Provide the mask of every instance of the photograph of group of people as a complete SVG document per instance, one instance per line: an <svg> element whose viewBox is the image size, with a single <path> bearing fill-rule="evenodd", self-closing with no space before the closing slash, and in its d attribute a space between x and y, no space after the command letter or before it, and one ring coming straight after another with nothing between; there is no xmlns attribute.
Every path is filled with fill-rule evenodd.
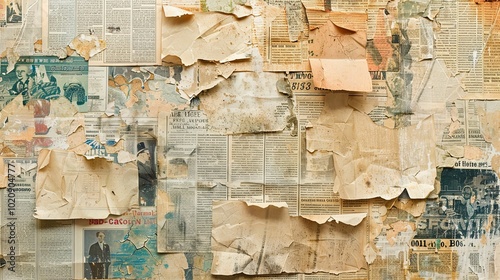
<svg viewBox="0 0 500 280"><path fill-rule="evenodd" d="M484 226L491 218L494 226L490 227L490 231L500 231L500 222L500 187L497 176L492 170L468 169L444 168L441 174L441 191L438 199L428 201L426 207L426 211L420 220L417 224L417 238L436 238L463 239L468 238L477 239L487 233Z"/></svg>

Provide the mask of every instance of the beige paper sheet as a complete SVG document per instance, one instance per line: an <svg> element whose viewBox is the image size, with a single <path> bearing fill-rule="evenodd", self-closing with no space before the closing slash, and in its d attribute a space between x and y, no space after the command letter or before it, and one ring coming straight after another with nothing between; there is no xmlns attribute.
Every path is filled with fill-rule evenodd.
<svg viewBox="0 0 500 280"><path fill-rule="evenodd" d="M311 152L317 150L333 151L334 155L334 164L336 173L335 188L343 199L364 199L380 197L388 200L397 197L406 189L410 197L414 199L426 198L434 188L434 182L436 175L436 163L434 125L432 117L426 119L415 126L411 126L400 129L391 129L374 124L368 116L348 106L348 94L332 94L326 96L326 103L322 113L318 119L306 132L307 149Z"/></svg>
<svg viewBox="0 0 500 280"><path fill-rule="evenodd" d="M252 18L248 17L241 19L237 19L230 15L215 13L197 13L192 16L178 18L164 17L162 22L163 30L162 43L162 58L169 56L174 56L179 57L184 65L188 66L193 64L198 60L217 61L222 63L235 60L248 59L251 57L251 42Z"/></svg>
<svg viewBox="0 0 500 280"><path fill-rule="evenodd" d="M39 219L93 219L106 218L109 214L119 215L134 207L138 207L138 168L133 162L121 165L99 158L90 160L69 151L44 149L39 152L36 185L36 210L35 217Z"/></svg>
<svg viewBox="0 0 500 280"><path fill-rule="evenodd" d="M290 217L287 208L270 205L263 207L248 204L241 201L214 202L213 208L212 249L214 258L212 264L212 274L219 275L230 275L240 273L252 275L305 272L310 273L319 271L338 273L358 270L367 266L363 253L366 243L367 227L366 222L360 215L345 217L339 216L335 218L336 222L328 222L320 219L320 223L301 217ZM341 221L346 221L352 225L345 224Z"/></svg>
<svg viewBox="0 0 500 280"><path fill-rule="evenodd" d="M361 30L357 31L338 26L330 20L327 20L325 24L312 31L309 47L309 52L311 56L309 60L313 74L313 82L316 87L332 90L363 91L368 92L372 92L372 83L368 68L368 63L366 59L366 32Z"/></svg>

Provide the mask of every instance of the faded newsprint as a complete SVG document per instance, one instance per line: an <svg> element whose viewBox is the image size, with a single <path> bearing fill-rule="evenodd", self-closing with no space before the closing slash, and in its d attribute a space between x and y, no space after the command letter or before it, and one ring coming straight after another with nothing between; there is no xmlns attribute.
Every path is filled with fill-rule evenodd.
<svg viewBox="0 0 500 280"><path fill-rule="evenodd" d="M8 177L8 183L6 188L1 190L2 203L1 214L1 247L6 264L0 272L0 279L30 279L34 276L38 279L70 279L72 275L73 258L72 254L73 248L73 220L59 221L45 221L35 219L32 211L35 207L35 182L37 163L36 159L25 158L21 159L3 159Z"/></svg>
<svg viewBox="0 0 500 280"><path fill-rule="evenodd" d="M333 154L325 153L308 157L303 137L293 136L297 133L305 133L305 125L321 113L324 102L324 92L296 95L295 116L298 120L294 125L281 132L272 133L232 135L222 135L211 132L207 124L207 120L202 111L176 111L159 117L158 129L159 133L158 146L159 174L157 207L158 211L158 252L211 252L212 210L212 202L223 200L240 200L248 202L269 203L286 202L290 215L370 213L372 221L376 220L379 209L384 207L384 201L378 200L355 202L343 201L333 191ZM282 275L279 279L323 279L313 277L330 277L326 274L313 276L301 275ZM362 279L367 279L367 270L363 270L348 275Z"/></svg>
<svg viewBox="0 0 500 280"><path fill-rule="evenodd" d="M455 168L443 168L441 175L441 191L438 199L426 201L426 209L422 217L417 221L416 234L410 244L414 252L410 253L409 270L414 276L427 277L450 276L461 277L472 276L481 279L495 279L494 258L496 248L500 242L498 235L500 228L500 213L498 177L493 171L487 168L486 163L472 161L460 160Z"/></svg>
<svg viewBox="0 0 500 280"><path fill-rule="evenodd" d="M37 42L42 37L41 8L41 2L36 0L0 0L0 53L5 52L8 48L21 55L30 55L41 50L41 42Z"/></svg>
<svg viewBox="0 0 500 280"><path fill-rule="evenodd" d="M210 132L207 119L203 111L175 111L159 120L160 145L158 156L160 163L159 169L161 180L158 187L167 193L163 201L165 213L159 214L159 244L158 248L160 252L197 251L210 251L211 219L212 201L234 199L252 202L287 202L291 213L298 214L298 170L299 157L298 152L299 138L291 135L291 129L276 133L249 135L221 135Z"/></svg>
<svg viewBox="0 0 500 280"><path fill-rule="evenodd" d="M91 65L153 65L161 64L160 54L161 50L161 0L146 0L125 2L119 1L106 1L94 0L90 1L78 0L43 0L43 40L44 52L55 54L60 54L73 39L81 34L89 35L95 35L106 42L106 50L102 53L95 56L90 60Z"/></svg>
<svg viewBox="0 0 500 280"><path fill-rule="evenodd" d="M191 269L191 274L203 272L202 268L196 269L199 258L210 260L209 256L190 254L157 254L156 249L156 211L154 206L143 207L129 211L120 216L110 216L105 219L75 220L44 220L34 219L32 210L35 206L35 183L37 160L28 158L18 159L6 158L4 162L8 177L7 187L1 190L2 200L1 217L1 248L6 265L0 270L0 279L10 280L23 279L41 279L54 280L103 278L128 279L184 279L185 270ZM99 240L103 242L102 249L99 249Z"/></svg>

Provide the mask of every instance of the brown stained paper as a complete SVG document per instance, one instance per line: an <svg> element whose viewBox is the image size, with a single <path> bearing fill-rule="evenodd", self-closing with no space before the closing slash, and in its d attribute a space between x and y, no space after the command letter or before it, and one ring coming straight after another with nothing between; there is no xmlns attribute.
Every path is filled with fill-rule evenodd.
<svg viewBox="0 0 500 280"><path fill-rule="evenodd" d="M320 224L314 221L300 217L289 217L288 208L269 205L262 207L249 205L241 201L214 202L213 207L212 250L213 256L211 273L217 275L230 275L241 273L252 275L288 273L311 273L320 271L333 273L352 272L367 267L363 253L366 245L366 221L362 219L356 219L359 224L351 225L335 222L327 222ZM338 221L345 219L337 216Z"/></svg>
<svg viewBox="0 0 500 280"><path fill-rule="evenodd" d="M240 73L235 73L228 79L221 82L214 88L209 90L205 93L199 95L201 102L200 108L206 113L208 120L209 127L213 130L218 132L227 134L250 133L255 133L277 131L282 131L287 125L291 115L291 108L288 102L289 98L286 94L279 93L276 85L285 75L276 73L251 72L244 72Z"/></svg>
<svg viewBox="0 0 500 280"><path fill-rule="evenodd" d="M368 71L368 64L366 58L366 33L363 31L355 31L341 27L335 24L331 20L327 20L324 25L312 31L309 49L311 56L309 60L313 75L313 82L316 87L333 90L361 91L372 92L372 83L370 75Z"/></svg>
<svg viewBox="0 0 500 280"><path fill-rule="evenodd" d="M38 160L39 164L36 183L36 210L35 217L39 219L93 219L106 218L109 214L119 215L134 207L138 207L138 168L133 162L121 165L100 158L88 160L84 157L68 151L42 149L39 154Z"/></svg>
<svg viewBox="0 0 500 280"><path fill-rule="evenodd" d="M76 37L70 42L68 46L70 49L75 51L86 60L89 60L90 58L106 49L106 43L104 40L100 40L96 35L89 35L81 34ZM68 56L72 54L67 53Z"/></svg>
<svg viewBox="0 0 500 280"><path fill-rule="evenodd" d="M179 57L184 65L188 66L193 64L198 60L216 61L222 63L236 60L247 59L251 58L252 18L248 17L241 19L237 19L231 15L215 13L197 13L192 16L179 18L163 18L162 57L173 56Z"/></svg>
<svg viewBox="0 0 500 280"><path fill-rule="evenodd" d="M241 70L239 64L241 63L228 63L224 64L201 61L190 66L184 67L181 73L181 79L177 85L177 89L182 93L184 98L190 99L205 90L215 87L217 84L226 79L237 69Z"/></svg>
<svg viewBox="0 0 500 280"><path fill-rule="evenodd" d="M374 124L368 116L348 106L348 96L344 94L326 95L324 108L318 120L306 130L307 149L311 152L317 150L333 151L334 155L334 165L336 173L335 184L335 189L343 199L365 199L379 197L387 200L397 197L406 189L411 199L419 199L426 198L434 189L434 180L436 176L436 166L434 124L432 117L426 119L415 126L411 126L400 129L391 129Z"/></svg>
<svg viewBox="0 0 500 280"><path fill-rule="evenodd" d="M372 85L370 76L368 70L368 65L366 59L323 59L311 58L310 63L313 74L313 82L316 87L325 89L334 90L359 91L369 92L372 91Z"/></svg>
<svg viewBox="0 0 500 280"><path fill-rule="evenodd" d="M363 31L355 31L341 27L335 24L329 19L324 25L315 30L311 31L311 38L312 42L309 46L309 49L312 53L312 57L318 58L341 59L366 59L366 33Z"/></svg>

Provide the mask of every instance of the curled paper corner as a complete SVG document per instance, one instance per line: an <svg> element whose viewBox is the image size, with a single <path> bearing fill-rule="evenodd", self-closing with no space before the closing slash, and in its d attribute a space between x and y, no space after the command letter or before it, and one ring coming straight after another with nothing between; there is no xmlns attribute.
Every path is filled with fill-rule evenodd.
<svg viewBox="0 0 500 280"><path fill-rule="evenodd" d="M188 15L193 15L193 13L189 11L173 6L167 5L163 5L164 16L167 17L180 17Z"/></svg>
<svg viewBox="0 0 500 280"><path fill-rule="evenodd" d="M74 51L86 60L88 61L90 58L106 49L106 42L100 39L95 35L90 35L80 34L73 39L68 45L69 48ZM69 57L70 53L66 52Z"/></svg>

